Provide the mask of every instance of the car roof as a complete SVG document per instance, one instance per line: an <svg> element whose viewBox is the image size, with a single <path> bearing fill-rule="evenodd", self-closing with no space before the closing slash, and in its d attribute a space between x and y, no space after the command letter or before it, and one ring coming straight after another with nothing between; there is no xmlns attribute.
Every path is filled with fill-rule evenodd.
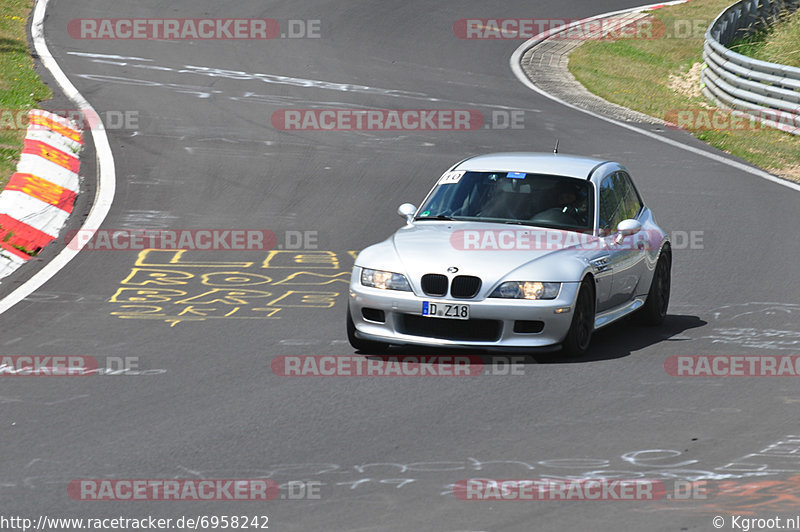
<svg viewBox="0 0 800 532"><path fill-rule="evenodd" d="M480 155L461 162L453 170L507 172L512 171L556 175L587 179L592 171L599 166L610 161L601 159L563 154L527 152L511 152Z"/></svg>

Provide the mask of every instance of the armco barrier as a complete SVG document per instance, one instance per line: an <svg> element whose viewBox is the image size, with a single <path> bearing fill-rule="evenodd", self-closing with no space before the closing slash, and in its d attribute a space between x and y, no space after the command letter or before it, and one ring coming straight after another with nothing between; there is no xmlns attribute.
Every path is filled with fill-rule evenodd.
<svg viewBox="0 0 800 532"><path fill-rule="evenodd" d="M751 115L765 124L800 136L800 68L757 60L732 51L727 47L735 40L746 36L774 22L780 13L800 8L800 0L741 0L723 11L713 22L706 33L703 57L706 65L702 72L703 93L719 106L740 110Z"/></svg>

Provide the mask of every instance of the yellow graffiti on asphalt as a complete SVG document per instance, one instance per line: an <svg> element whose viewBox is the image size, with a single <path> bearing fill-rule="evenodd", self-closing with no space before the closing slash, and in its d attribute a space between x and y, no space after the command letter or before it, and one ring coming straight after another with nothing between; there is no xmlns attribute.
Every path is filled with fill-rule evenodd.
<svg viewBox="0 0 800 532"><path fill-rule="evenodd" d="M334 307L338 299L345 293L357 252L307 251L272 250L254 260L237 262L208 260L209 254L183 250L146 249L139 253L133 267L109 300L116 308L111 314L123 319L143 319L160 320L173 326L185 322L198 322L213 319L280 319L282 310L287 308L306 309L328 309Z"/></svg>

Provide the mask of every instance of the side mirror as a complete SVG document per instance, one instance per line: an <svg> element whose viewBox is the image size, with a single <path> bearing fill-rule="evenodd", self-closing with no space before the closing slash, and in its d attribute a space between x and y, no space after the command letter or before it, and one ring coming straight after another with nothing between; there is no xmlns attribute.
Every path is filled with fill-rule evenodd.
<svg viewBox="0 0 800 532"><path fill-rule="evenodd" d="M634 219L627 219L620 222L617 227L617 233L616 242L619 243L626 237L634 235L638 233L642 230L642 226L640 222Z"/></svg>
<svg viewBox="0 0 800 532"><path fill-rule="evenodd" d="M397 213L399 216L404 217L409 224L412 223L415 213L416 215L417 207L410 203L404 203L398 208Z"/></svg>

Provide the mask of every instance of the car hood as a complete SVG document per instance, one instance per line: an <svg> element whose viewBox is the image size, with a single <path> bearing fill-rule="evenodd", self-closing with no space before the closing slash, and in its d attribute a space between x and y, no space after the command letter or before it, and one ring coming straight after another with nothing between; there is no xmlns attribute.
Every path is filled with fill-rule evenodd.
<svg viewBox="0 0 800 532"><path fill-rule="evenodd" d="M585 237L577 233L550 229L502 224L470 222L420 221L397 231L387 243L391 243L403 270L414 287L418 290L421 276L432 272L447 275L472 275L480 277L483 282L483 291L487 291L512 274L525 275L517 280L560 281L576 281L580 279L580 274L575 279L574 267L568 267L567 263L586 265L582 243L588 239L597 240L593 237ZM457 268L457 272L447 270Z"/></svg>

